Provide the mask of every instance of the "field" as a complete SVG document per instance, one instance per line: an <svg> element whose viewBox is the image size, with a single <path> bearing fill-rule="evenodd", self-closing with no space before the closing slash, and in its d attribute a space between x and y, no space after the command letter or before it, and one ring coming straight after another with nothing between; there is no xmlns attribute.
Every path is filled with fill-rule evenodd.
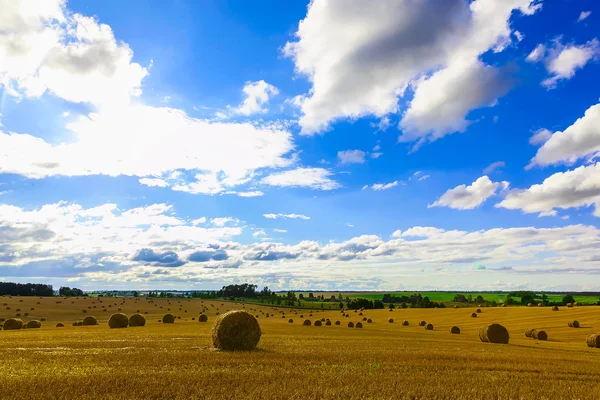
<svg viewBox="0 0 600 400"><path fill-rule="evenodd" d="M600 349L587 348L585 341L586 335L600 331L600 306L565 308L555 313L548 307L484 308L476 319L469 316L473 309L405 309L364 311L364 316L374 320L362 329L349 329L347 321L358 321L363 318L351 311L348 319L336 311L312 311L312 318L304 311L247 304L246 309L259 316L263 334L257 350L250 352L222 352L211 349L210 331L217 312L242 308L241 304L216 301L162 299L100 298L59 299L62 303L56 304L57 298L1 297L0 302L9 304L0 308L0 318L14 317L17 309L32 314L24 320L46 318L41 328L0 332L0 399L316 399L436 399L447 398L470 399L600 399ZM148 322L144 328L108 329L107 320L118 308L130 315L138 310L146 315ZM511 335L510 345L482 343L478 338L478 327L496 321L507 327ZM301 326L300 313L313 321L322 318L342 321L342 326ZM546 342L524 337L525 328L542 328L550 335ZM101 324L74 328L71 324L87 315L95 315ZM174 324L157 323L168 310L180 317ZM199 323L197 319L202 307L208 307L209 323ZM420 320L431 322L435 330L427 331L417 325ZM581 321L580 329L568 328L567 322L574 319ZM460 335L449 334L452 324L461 327ZM58 321L65 323L65 328L54 328ZM401 320L410 320L410 326L401 326Z"/></svg>

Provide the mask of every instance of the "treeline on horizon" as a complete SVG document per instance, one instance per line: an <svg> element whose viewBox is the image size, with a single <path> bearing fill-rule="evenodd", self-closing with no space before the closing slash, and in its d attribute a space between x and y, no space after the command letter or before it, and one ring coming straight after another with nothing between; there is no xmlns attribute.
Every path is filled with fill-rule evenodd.
<svg viewBox="0 0 600 400"><path fill-rule="evenodd" d="M29 296L50 297L55 295L55 293L52 285L28 283L0 282L0 295L21 296ZM58 294L60 296L88 296L85 292L78 288L60 287Z"/></svg>

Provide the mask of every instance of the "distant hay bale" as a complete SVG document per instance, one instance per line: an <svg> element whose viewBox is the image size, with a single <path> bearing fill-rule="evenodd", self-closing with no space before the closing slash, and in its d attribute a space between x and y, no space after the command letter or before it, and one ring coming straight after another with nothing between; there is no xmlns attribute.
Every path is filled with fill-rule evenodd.
<svg viewBox="0 0 600 400"><path fill-rule="evenodd" d="M408 326L409 325L409 321L405 320L402 322L403 327L404 326Z"/></svg>
<svg viewBox="0 0 600 400"><path fill-rule="evenodd" d="M419 324L419 326L425 326L427 324L426 321L420 321Z"/></svg>
<svg viewBox="0 0 600 400"><path fill-rule="evenodd" d="M527 306L528 307L533 307L533 304L532 303L528 303Z"/></svg>
<svg viewBox="0 0 600 400"><path fill-rule="evenodd" d="M294 320L290 318L288 321L288 323L293 323L294 321Z"/></svg>
<svg viewBox="0 0 600 400"><path fill-rule="evenodd" d="M171 314L167 313L169 314L165 314L162 319L163 321L163 323L174 323L175 321L175 317Z"/></svg>
<svg viewBox="0 0 600 400"><path fill-rule="evenodd" d="M535 330L532 331L532 338L539 340L543 340L543 341L547 340L548 336L546 332L542 330L533 329Z"/></svg>
<svg viewBox="0 0 600 400"><path fill-rule="evenodd" d="M97 319L95 317L91 316L87 316L83 319L82 323L84 326L97 325L98 325Z"/></svg>
<svg viewBox="0 0 600 400"><path fill-rule="evenodd" d="M576 320L572 320L574 321L569 321L568 323L568 327L577 328L579 328L580 325L578 321Z"/></svg>
<svg viewBox="0 0 600 400"><path fill-rule="evenodd" d="M314 324L314 326L322 326L322 322L320 320L316 320Z"/></svg>
<svg viewBox="0 0 600 400"><path fill-rule="evenodd" d="M457 326L452 326L450 329L450 333L453 334L460 334L460 328Z"/></svg>
<svg viewBox="0 0 600 400"><path fill-rule="evenodd" d="M17 330L22 328L23 326L23 322L21 319L15 318L9 318L4 322L3 327L4 330Z"/></svg>
<svg viewBox="0 0 600 400"><path fill-rule="evenodd" d="M600 334L596 333L588 336L586 341L588 346L591 347L596 348L600 348Z"/></svg>
<svg viewBox="0 0 600 400"><path fill-rule="evenodd" d="M507 306L504 302L501 306L502 307L506 307Z"/></svg>
<svg viewBox="0 0 600 400"><path fill-rule="evenodd" d="M300 318L304 318L304 315L302 314L298 317Z"/></svg>
<svg viewBox="0 0 600 400"><path fill-rule="evenodd" d="M537 307L538 306L539 307L543 307L544 306L543 303L538 303Z"/></svg>
<svg viewBox="0 0 600 400"><path fill-rule="evenodd" d="M341 325L341 322L339 320L336 320L335 325L339 325L337 326Z"/></svg>
<svg viewBox="0 0 600 400"><path fill-rule="evenodd" d="M479 307L476 311L477 313L481 313L482 311Z"/></svg>
<svg viewBox="0 0 600 400"><path fill-rule="evenodd" d="M367 318L365 317L363 317L362 321L367 321Z"/></svg>
<svg viewBox="0 0 600 400"><path fill-rule="evenodd" d="M471 317L473 318L477 318L477 313L471 313Z"/></svg>
<svg viewBox="0 0 600 400"><path fill-rule="evenodd" d="M368 318L366 322L368 323L372 323L372 319Z"/></svg>
<svg viewBox="0 0 600 400"><path fill-rule="evenodd" d="M572 303L568 303L567 306L569 308L571 308L575 305Z"/></svg>
<svg viewBox="0 0 600 400"><path fill-rule="evenodd" d="M479 333L480 340L483 342L508 344L509 340L509 334L506 328L499 324L494 323L492 324L486 325L480 328Z"/></svg>
<svg viewBox="0 0 600 400"><path fill-rule="evenodd" d="M32 320L26 323L28 324L26 325L28 329L34 329L41 328L41 322L37 320Z"/></svg>
<svg viewBox="0 0 600 400"><path fill-rule="evenodd" d="M363 313L361 312L360 311L358 315L360 316L363 316Z"/></svg>
<svg viewBox="0 0 600 400"><path fill-rule="evenodd" d="M109 326L111 329L118 328L126 328L129 324L129 320L128 316L122 313L118 313L111 315L111 316L108 322Z"/></svg>
<svg viewBox="0 0 600 400"><path fill-rule="evenodd" d="M224 313L216 319L212 329L212 338L214 347L223 350L231 351L234 350L249 351L254 349L259 342L262 333L258 321L249 313L243 310L235 310Z"/></svg>
<svg viewBox="0 0 600 400"><path fill-rule="evenodd" d="M557 306L553 306L552 309L552 311L559 311L559 307Z"/></svg>
<svg viewBox="0 0 600 400"><path fill-rule="evenodd" d="M426 325L425 328L427 330L433 330L434 328L432 324L430 323Z"/></svg>
<svg viewBox="0 0 600 400"><path fill-rule="evenodd" d="M64 324L59 322L59 323L56 324L57 329L58 328L60 328L64 327Z"/></svg>
<svg viewBox="0 0 600 400"><path fill-rule="evenodd" d="M312 323L311 322L309 319L305 319L303 323L304 326L311 326Z"/></svg>
<svg viewBox="0 0 600 400"><path fill-rule="evenodd" d="M82 326L82 322L80 320L78 323L77 321L77 326Z"/></svg>
<svg viewBox="0 0 600 400"><path fill-rule="evenodd" d="M78 326L78 322L73 322L72 326Z"/></svg>
<svg viewBox="0 0 600 400"><path fill-rule="evenodd" d="M529 338L533 337L532 336L533 332L535 329L531 328L530 329L526 329L525 332L525 336Z"/></svg>
<svg viewBox="0 0 600 400"><path fill-rule="evenodd" d="M347 326L350 328L354 328L354 326L355 326L353 322L348 322Z"/></svg>
<svg viewBox="0 0 600 400"><path fill-rule="evenodd" d="M137 313L138 314L133 314L129 319L129 323L130 327L141 327L145 326L146 322L146 318L141 314Z"/></svg>
<svg viewBox="0 0 600 400"><path fill-rule="evenodd" d="M458 305L454 305L454 308L457 309L460 307Z"/></svg>
<svg viewBox="0 0 600 400"><path fill-rule="evenodd" d="M43 322L47 320L45 319L47 318L43 317L39 320Z"/></svg>
<svg viewBox="0 0 600 400"><path fill-rule="evenodd" d="M576 302L575 301L574 306L580 306L583 305L579 302Z"/></svg>
<svg viewBox="0 0 600 400"><path fill-rule="evenodd" d="M199 322L207 322L208 320L208 316L205 314L201 314L198 319Z"/></svg>
<svg viewBox="0 0 600 400"><path fill-rule="evenodd" d="M389 318L388 321L390 323L394 323L394 319L393 318Z"/></svg>
<svg viewBox="0 0 600 400"><path fill-rule="evenodd" d="M325 323L326 326L331 326L332 324L330 320L327 320Z"/></svg>
<svg viewBox="0 0 600 400"><path fill-rule="evenodd" d="M361 322L357 322L355 325L355 328L363 328L363 324Z"/></svg>

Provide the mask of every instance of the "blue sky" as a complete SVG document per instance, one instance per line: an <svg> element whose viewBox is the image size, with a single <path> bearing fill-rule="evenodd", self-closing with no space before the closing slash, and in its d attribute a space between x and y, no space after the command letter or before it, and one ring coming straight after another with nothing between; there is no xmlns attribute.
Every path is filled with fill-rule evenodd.
<svg viewBox="0 0 600 400"><path fill-rule="evenodd" d="M217 288L227 283L247 281L277 289L375 290L416 289L478 290L483 289L600 290L600 229L600 167L595 158L600 150L599 7L592 1L469 0L427 1L230 1L126 2L36 0L0 2L0 280L37 281L88 288Z"/></svg>

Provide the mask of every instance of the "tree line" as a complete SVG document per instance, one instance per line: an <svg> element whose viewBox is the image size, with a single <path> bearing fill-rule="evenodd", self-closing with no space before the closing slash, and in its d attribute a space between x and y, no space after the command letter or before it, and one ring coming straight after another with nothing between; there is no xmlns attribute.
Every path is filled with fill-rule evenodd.
<svg viewBox="0 0 600 400"><path fill-rule="evenodd" d="M0 295L21 296L29 296L50 297L55 295L52 285L45 284L25 283L26 284L10 282L0 282ZM87 296L87 294L80 289L76 288L60 287L58 294L61 296Z"/></svg>

